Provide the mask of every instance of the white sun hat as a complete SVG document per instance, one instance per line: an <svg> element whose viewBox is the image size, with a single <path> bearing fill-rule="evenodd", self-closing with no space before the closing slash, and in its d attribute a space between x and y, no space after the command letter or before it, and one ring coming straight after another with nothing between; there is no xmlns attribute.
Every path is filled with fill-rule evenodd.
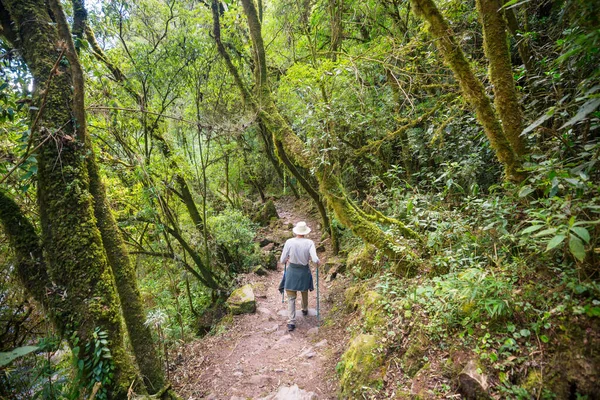
<svg viewBox="0 0 600 400"><path fill-rule="evenodd" d="M311 230L306 224L307 223L303 221L299 221L293 229L293 233L297 235L305 235L312 231Z"/></svg>

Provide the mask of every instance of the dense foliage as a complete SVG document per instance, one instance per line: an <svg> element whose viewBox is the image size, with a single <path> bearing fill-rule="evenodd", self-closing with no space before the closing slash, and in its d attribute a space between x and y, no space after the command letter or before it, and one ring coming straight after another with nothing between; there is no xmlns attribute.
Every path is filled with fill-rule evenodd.
<svg viewBox="0 0 600 400"><path fill-rule="evenodd" d="M375 328L365 323L350 329L385 335L380 351L406 367L399 381L360 389L363 395L384 398L396 390L410 390L410 381L426 364L433 375L442 353L474 354L482 369L493 378L492 395L515 398L573 398L577 395L597 396L598 372L580 371L572 360L591 352L585 363L599 367L597 328L600 315L600 168L600 30L598 1L566 1L346 0L208 1L112 0L88 4L87 28L73 33L84 75L87 130L91 144L82 156L97 160L109 203L134 268L149 327L158 346L161 366L173 361L172 349L191 339L236 284L236 276L262 263L253 217L268 198L290 195L311 196L334 243L339 238L341 256L372 245L369 267L347 265L356 283L369 285L383 295L387 322ZM104 327L94 327L91 340L78 345L78 335L62 338L29 293L17 284L18 253L6 228L0 236L0 352L36 343L38 350L0 367L0 397L74 398L93 391L95 381L110 387L114 368ZM16 203L41 237L45 237L45 223L40 216L42 172L38 172L38 156L48 141L34 124L43 112L44 98L8 26L3 26L0 42L0 180L2 193ZM483 8L487 3L497 8L506 34L508 51L523 150L506 143L514 159L508 163L489 130L508 136L501 113L503 95L498 89ZM425 7L436 6L449 28L445 38L436 37L435 21ZM454 65L442 43L450 37L466 63ZM62 2L70 22L76 22L80 1ZM440 397L457 391L450 382L431 395ZM16 7L0 0L1 17L9 17ZM482 89L467 84L461 73L472 77ZM58 69L73 64L60 54ZM481 116L486 102L494 114ZM406 348L406 337L421 346ZM437 350L424 350L432 343L440 343ZM64 376L75 375L70 387ZM59 151L54 165L62 165Z"/></svg>

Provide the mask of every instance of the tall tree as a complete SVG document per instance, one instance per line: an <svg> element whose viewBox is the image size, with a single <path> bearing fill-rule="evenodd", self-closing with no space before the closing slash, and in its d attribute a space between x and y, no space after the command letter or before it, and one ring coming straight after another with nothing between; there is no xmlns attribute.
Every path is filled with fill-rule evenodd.
<svg viewBox="0 0 600 400"><path fill-rule="evenodd" d="M101 235L104 248L114 276L124 318L136 361L145 384L150 394L156 393L165 386L165 380L157 349L154 345L150 329L145 323L145 313L137 283L135 269L132 264L121 233L113 216L107 196L105 187L99 172L91 142L88 134L85 108L83 71L64 14L57 2L53 8L60 36L67 45L66 53L70 64L73 77L73 112L79 137L83 140L89 152L87 160L87 166L90 192L94 198L94 212ZM73 32L81 39L84 31L87 13L82 2L73 0L74 17Z"/></svg>
<svg viewBox="0 0 600 400"><path fill-rule="evenodd" d="M453 72L460 85L462 91L467 100L475 110L478 120L482 126L491 146L494 150L498 159L503 165L507 179L520 182L523 178L523 174L519 171L520 161L504 132L483 85L473 72L462 50L458 44L451 29L435 4L433 0L411 0L412 6L416 13L428 22L431 32L444 59Z"/></svg>
<svg viewBox="0 0 600 400"><path fill-rule="evenodd" d="M526 144L522 134L523 127L521 107L518 100L515 82L513 76L506 30L506 24L503 13L501 0L477 0L476 4L483 31L485 53L489 63L489 74L494 92L494 104L500 118L503 130L515 153L519 158L526 154Z"/></svg>
<svg viewBox="0 0 600 400"><path fill-rule="evenodd" d="M73 116L73 73L67 58L63 58L68 49L61 39L46 3L40 0L17 1L1 0L0 12L3 16L3 32L14 30L14 45L20 46L21 53L31 72L34 82L34 102L38 109L31 126L31 135L38 145L38 198L45 260L50 277L63 296L54 313L63 321L65 337L77 335L82 349L93 342L94 331L98 328L107 332L114 370L114 378L106 377L109 384L105 389L112 398L126 398L128 388L136 376L134 366L124 347L118 298L115 289L113 276L106 259L100 233L96 225L93 209L93 201L89 191L89 177L87 169L88 152L84 137L79 131ZM93 355L82 351L79 357L91 359ZM84 379L91 379L86 370ZM9 41L12 35L3 34Z"/></svg>

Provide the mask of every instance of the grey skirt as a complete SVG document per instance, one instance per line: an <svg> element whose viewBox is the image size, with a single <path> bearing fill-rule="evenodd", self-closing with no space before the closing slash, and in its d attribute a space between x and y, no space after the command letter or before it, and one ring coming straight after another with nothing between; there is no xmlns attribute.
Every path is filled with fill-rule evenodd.
<svg viewBox="0 0 600 400"><path fill-rule="evenodd" d="M287 268L279 287L280 289L300 291L313 291L314 289L312 274L308 265L302 265L290 263Z"/></svg>

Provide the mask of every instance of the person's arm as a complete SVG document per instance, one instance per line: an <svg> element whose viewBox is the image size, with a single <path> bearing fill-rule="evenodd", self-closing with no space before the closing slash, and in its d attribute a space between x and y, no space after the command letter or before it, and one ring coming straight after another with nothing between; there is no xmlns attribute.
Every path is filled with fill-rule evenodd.
<svg viewBox="0 0 600 400"><path fill-rule="evenodd" d="M320 260L317 255L316 251L316 247L315 246L313 241L309 249L310 256L314 264L320 265L321 264Z"/></svg>
<svg viewBox="0 0 600 400"><path fill-rule="evenodd" d="M284 264L287 260L289 256L290 246L288 241L287 240L282 251L282 253L280 259L280 264Z"/></svg>

